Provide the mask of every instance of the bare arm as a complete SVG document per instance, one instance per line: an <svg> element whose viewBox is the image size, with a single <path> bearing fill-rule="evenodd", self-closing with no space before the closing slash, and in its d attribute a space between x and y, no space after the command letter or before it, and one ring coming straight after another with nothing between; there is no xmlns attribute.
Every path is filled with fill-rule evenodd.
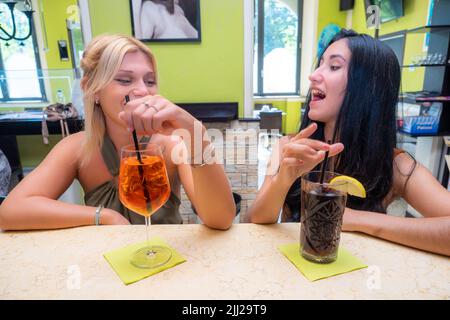
<svg viewBox="0 0 450 320"><path fill-rule="evenodd" d="M283 137L275 147L270 160L264 182L256 198L248 212L247 219L254 223L276 223L289 189L298 177L304 173L309 171L322 161L325 155L325 150L329 150L329 155L334 156L343 150L344 146L340 143L329 145L320 141L308 139L317 129L317 125L314 123L291 138L287 137Z"/></svg>
<svg viewBox="0 0 450 320"><path fill-rule="evenodd" d="M219 164L212 164L194 168L186 164L179 164L178 169L179 175L184 188L189 198L203 222L209 227L217 229L228 229L232 224L236 210L229 182L224 170L223 165Z"/></svg>
<svg viewBox="0 0 450 320"><path fill-rule="evenodd" d="M278 165L279 150L283 148L288 143L289 137L283 137L275 148L271 156L264 181L256 197L247 213L246 220L255 223L276 223L278 219L279 215L289 189L294 181L292 181L284 175L277 174L278 168L274 168Z"/></svg>
<svg viewBox="0 0 450 320"><path fill-rule="evenodd" d="M160 95L151 95L131 101L125 105L123 112L119 113L119 117L131 128L135 128L138 133L154 134L159 133L176 138L185 137L182 141L190 158L195 158L199 155L201 159L206 146L210 143L205 134L206 129L200 122L187 112ZM201 167L193 168L184 161L180 161L184 163L177 166L180 179L187 194L204 223L210 227L218 229L229 229L235 216L235 207L230 186L222 165L218 164L209 164ZM197 150L196 142L199 137L202 142L202 150ZM146 104L153 107L144 108Z"/></svg>
<svg viewBox="0 0 450 320"><path fill-rule="evenodd" d="M57 200L71 184L77 175L77 162L74 152L80 144L82 135L77 134L64 139L55 146L40 165L22 180L3 202L0 208L0 229L7 230L56 229L94 224L95 208L85 206L66 203ZM103 209L101 216L102 224L113 223L113 219L120 219L113 210Z"/></svg>
<svg viewBox="0 0 450 320"><path fill-rule="evenodd" d="M343 231L358 231L415 248L450 256L450 192L441 186L428 170L420 164L417 165L404 188L407 177L401 172L408 172L408 168L412 166L412 160L407 154L401 154L395 158L396 164L394 168L394 183L400 191L403 198L424 216L424 218L404 218L347 209L344 216Z"/></svg>
<svg viewBox="0 0 450 320"><path fill-rule="evenodd" d="M364 233L393 242L423 250L450 256L450 217L411 218L398 217L364 211L359 211L346 208L344 216L343 231L356 231Z"/></svg>

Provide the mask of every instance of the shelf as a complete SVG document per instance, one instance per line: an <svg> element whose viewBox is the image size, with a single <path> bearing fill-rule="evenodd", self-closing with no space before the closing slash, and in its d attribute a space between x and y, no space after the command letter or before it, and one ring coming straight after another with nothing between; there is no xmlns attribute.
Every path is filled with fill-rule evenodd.
<svg viewBox="0 0 450 320"><path fill-rule="evenodd" d="M437 25L433 26L425 26L407 30L407 33L427 33L431 31L446 31L446 30L450 31L450 25Z"/></svg>
<svg viewBox="0 0 450 320"><path fill-rule="evenodd" d="M440 132L432 134L412 134L404 131L400 129L396 131L398 132L398 133L406 135L414 138L423 137L433 137L446 136L450 134L450 132Z"/></svg>
<svg viewBox="0 0 450 320"><path fill-rule="evenodd" d="M450 102L450 97L417 97L416 100L416 102Z"/></svg>
<svg viewBox="0 0 450 320"><path fill-rule="evenodd" d="M402 68L408 68L425 67L445 67L450 66L450 64L423 64L419 65L403 65Z"/></svg>
<svg viewBox="0 0 450 320"><path fill-rule="evenodd" d="M400 94L399 99L409 103L435 102L447 103L450 102L450 96L443 96L436 92L430 92L426 91L424 92L404 92L401 96Z"/></svg>

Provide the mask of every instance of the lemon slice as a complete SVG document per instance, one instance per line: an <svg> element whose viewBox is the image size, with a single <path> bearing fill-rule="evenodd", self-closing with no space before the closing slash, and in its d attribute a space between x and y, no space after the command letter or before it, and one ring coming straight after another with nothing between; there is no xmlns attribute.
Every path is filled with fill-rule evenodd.
<svg viewBox="0 0 450 320"><path fill-rule="evenodd" d="M342 176L338 176L332 179L329 184L332 188L343 192L346 192L351 195L362 198L366 198L366 191L363 185L356 179L352 177L343 175Z"/></svg>

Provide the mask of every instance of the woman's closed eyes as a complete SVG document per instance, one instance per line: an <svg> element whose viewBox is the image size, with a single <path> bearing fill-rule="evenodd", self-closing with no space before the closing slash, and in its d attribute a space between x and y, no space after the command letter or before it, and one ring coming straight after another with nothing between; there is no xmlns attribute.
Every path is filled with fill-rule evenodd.
<svg viewBox="0 0 450 320"><path fill-rule="evenodd" d="M132 79L122 78L116 78L115 81L116 81L123 85L127 85L131 84L133 80ZM151 87L156 85L156 81L152 79L151 79L143 81L145 82L147 86Z"/></svg>

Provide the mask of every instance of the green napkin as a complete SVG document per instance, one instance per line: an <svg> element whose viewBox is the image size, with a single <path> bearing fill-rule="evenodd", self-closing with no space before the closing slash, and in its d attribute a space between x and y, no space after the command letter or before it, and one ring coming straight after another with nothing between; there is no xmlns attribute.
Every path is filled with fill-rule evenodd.
<svg viewBox="0 0 450 320"><path fill-rule="evenodd" d="M172 252L172 257L166 264L160 267L149 269L138 268L132 265L130 261L133 253L146 245L146 241L141 243L132 244L122 248L114 250L104 254L105 258L124 283L127 285L143 279L180 264L187 260L174 249L168 246L163 240L158 237L150 239L150 244L168 247Z"/></svg>
<svg viewBox="0 0 450 320"><path fill-rule="evenodd" d="M340 274L368 267L366 265L341 246L339 248L337 261L327 264L322 264L310 262L302 257L299 251L299 243L293 243L291 244L280 245L278 248L303 274L308 280L313 281L326 278Z"/></svg>

